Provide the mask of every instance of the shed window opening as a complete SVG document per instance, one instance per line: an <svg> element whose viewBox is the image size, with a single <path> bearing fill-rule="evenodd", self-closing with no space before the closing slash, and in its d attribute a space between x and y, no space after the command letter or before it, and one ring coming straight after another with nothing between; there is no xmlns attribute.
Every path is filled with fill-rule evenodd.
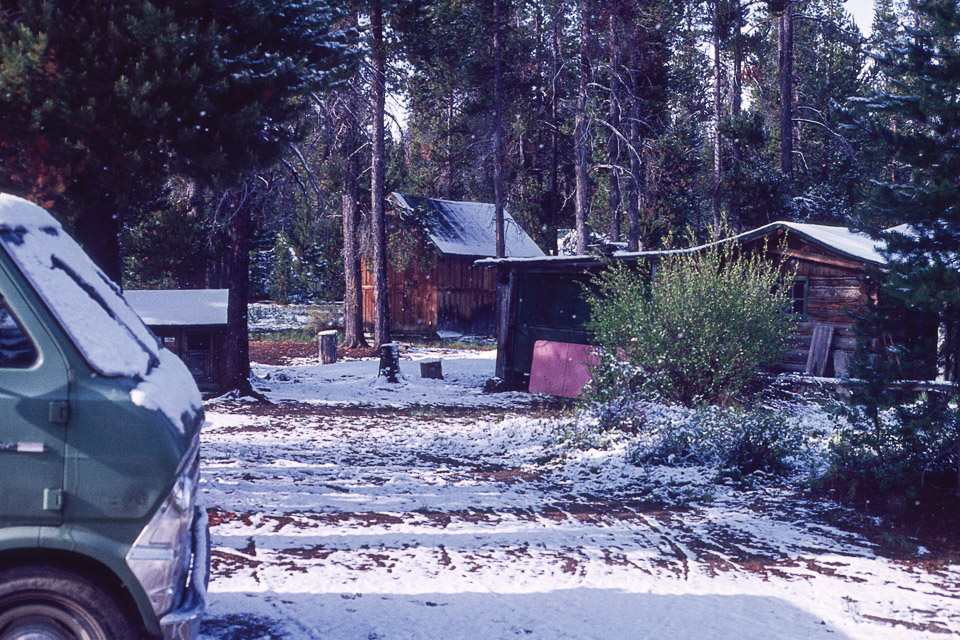
<svg viewBox="0 0 960 640"><path fill-rule="evenodd" d="M795 279L792 284L791 294L792 302L792 306L791 311L802 318L807 317L808 283L808 279Z"/></svg>
<svg viewBox="0 0 960 640"><path fill-rule="evenodd" d="M210 333L207 331L186 331L184 336L185 340L185 347L187 351L211 351L211 346Z"/></svg>
<svg viewBox="0 0 960 640"><path fill-rule="evenodd" d="M4 301L0 300L0 368L29 368L38 360L38 352L33 342Z"/></svg>

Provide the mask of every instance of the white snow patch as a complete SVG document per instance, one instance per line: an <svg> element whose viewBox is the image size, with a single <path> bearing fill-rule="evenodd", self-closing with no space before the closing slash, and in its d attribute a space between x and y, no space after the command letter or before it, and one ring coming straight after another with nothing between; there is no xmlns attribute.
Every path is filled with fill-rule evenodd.
<svg viewBox="0 0 960 640"><path fill-rule="evenodd" d="M166 349L161 349L159 353L159 365L153 368L150 372L130 393L131 399L135 405L148 409L162 412L167 418L181 433L185 433L188 426L184 421L191 419L202 407L201 395L188 369L178 357Z"/></svg>
<svg viewBox="0 0 960 640"><path fill-rule="evenodd" d="M159 346L156 339L122 297L119 288L92 262L75 241L66 234L59 223L43 209L25 200L0 193L0 243L33 286L91 366L102 375L135 377L145 375L158 358Z"/></svg>

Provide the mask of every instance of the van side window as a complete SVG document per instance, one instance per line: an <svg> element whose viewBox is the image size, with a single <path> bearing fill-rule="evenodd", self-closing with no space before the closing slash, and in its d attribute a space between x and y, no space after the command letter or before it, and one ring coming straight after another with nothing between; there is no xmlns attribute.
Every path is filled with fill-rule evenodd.
<svg viewBox="0 0 960 640"><path fill-rule="evenodd" d="M28 368L36 362L38 355L35 345L7 306L5 301L0 300L0 368Z"/></svg>

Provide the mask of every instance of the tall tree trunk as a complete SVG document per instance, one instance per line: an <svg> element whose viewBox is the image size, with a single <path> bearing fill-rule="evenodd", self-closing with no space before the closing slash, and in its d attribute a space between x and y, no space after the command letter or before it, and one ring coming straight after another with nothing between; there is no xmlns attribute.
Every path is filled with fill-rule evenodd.
<svg viewBox="0 0 960 640"><path fill-rule="evenodd" d="M712 205L713 219L712 223L714 235L718 234L722 218L721 205L722 154L721 124L722 114L722 76L721 53L721 7L720 0L712 0L713 21L712 30L714 90L713 113L714 119L713 152L713 174Z"/></svg>
<svg viewBox="0 0 960 640"><path fill-rule="evenodd" d="M493 86L495 111L494 116L494 165L493 169L495 204L495 251L497 259L505 257L503 164L504 160L504 134L502 118L503 105L501 51L502 45L500 0L492 0L493 8L493 29L494 71Z"/></svg>
<svg viewBox="0 0 960 640"><path fill-rule="evenodd" d="M590 30L590 0L579 0L581 19L579 63L579 82L575 113L574 137L575 185L575 216L576 254L585 254L587 249L588 177L588 168L587 147L588 143L587 116L587 92L589 68L589 54L588 50Z"/></svg>
<svg viewBox="0 0 960 640"><path fill-rule="evenodd" d="M792 0L788 0L779 18L779 56L778 65L779 75L780 109L781 159L781 170L785 177L792 194L793 167L792 106L793 80L793 11Z"/></svg>
<svg viewBox="0 0 960 640"><path fill-rule="evenodd" d="M739 131L739 122L742 106L742 69L743 55L742 44L743 8L740 0L733 0L733 44L734 66L732 84L731 118L738 133L732 138L732 187L730 191L730 217L729 222L734 231L739 231L741 227L740 212L740 187L742 152Z"/></svg>
<svg viewBox="0 0 960 640"><path fill-rule="evenodd" d="M558 2L553 8L552 23L552 44L550 94L550 108L551 154L549 203L549 227L551 231L551 253L557 255L557 229L559 225L559 182L558 178L559 170L559 130L560 124L558 116L558 84L560 79L561 55L561 43L563 4Z"/></svg>
<svg viewBox="0 0 960 640"><path fill-rule="evenodd" d="M366 348L363 321L362 260L360 248L361 220L359 203L361 194L360 178L362 170L361 157L361 117L363 100L360 88L361 82L359 73L352 77L344 91L339 117L341 121L341 137L339 151L344 185L342 199L343 258L345 282L344 305L344 346L348 348ZM353 11L350 25L355 27L359 21L358 15Z"/></svg>
<svg viewBox="0 0 960 640"><path fill-rule="evenodd" d="M385 180L384 160L385 152L384 131L386 75L386 60L383 36L383 11L382 0L372 0L370 23L372 38L372 57L371 100L373 115L373 138L371 184L371 231L374 290L374 343L377 348L391 341L388 293L388 282L384 202L385 198Z"/></svg>
<svg viewBox="0 0 960 640"><path fill-rule="evenodd" d="M627 243L627 250L634 252L640 250L640 225L639 212L643 175L643 168L641 160L641 148L639 114L638 100L636 96L636 81L632 81L629 115L630 120L629 127L630 179L628 186L627 201L628 230Z"/></svg>
<svg viewBox="0 0 960 640"><path fill-rule="evenodd" d="M87 190L81 204L82 212L78 217L78 223L75 229L76 239L97 266L113 281L119 286L122 286L122 261L120 251L120 226L119 215L115 213L116 205L111 199L102 195L102 189Z"/></svg>
<svg viewBox="0 0 960 640"><path fill-rule="evenodd" d="M249 256L250 251L251 203L251 188L249 181L245 180L233 189L229 200L231 208L228 230L228 282L229 296L224 354L226 359L224 363L227 388L238 391L242 395L255 395L263 400L261 395L254 393L250 383L250 374L248 328Z"/></svg>
<svg viewBox="0 0 960 640"><path fill-rule="evenodd" d="M628 234L627 239L627 251L637 251L641 250L640 239L640 219L639 215L644 176L640 130L640 115L639 96L640 86L638 64L639 51L632 47L628 51L628 66L629 91L628 100L629 107L628 116L629 120L628 135L628 151L630 158L630 180L628 184L627 199Z"/></svg>
<svg viewBox="0 0 960 640"><path fill-rule="evenodd" d="M344 190L342 198L343 232L343 249L345 284L344 307L344 346L351 348L367 347L363 331L362 265L359 247L360 217L360 136L358 116L352 109L345 107L341 116L347 120L344 124L340 151L343 168ZM358 87L354 79L349 87L350 97L347 105L354 105Z"/></svg>
<svg viewBox="0 0 960 640"><path fill-rule="evenodd" d="M609 179L609 202L608 219L610 242L619 242L621 233L620 218L620 173L619 169L620 157L620 116L621 102L620 98L622 83L621 77L622 69L619 37L620 33L620 18L616 7L611 9L609 24L610 76L608 123L614 132L608 138L608 160L611 167Z"/></svg>

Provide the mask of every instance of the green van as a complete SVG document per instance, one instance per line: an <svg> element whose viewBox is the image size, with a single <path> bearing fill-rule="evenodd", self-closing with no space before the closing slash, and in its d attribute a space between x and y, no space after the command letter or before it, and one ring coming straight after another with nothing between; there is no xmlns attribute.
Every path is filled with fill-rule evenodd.
<svg viewBox="0 0 960 640"><path fill-rule="evenodd" d="M118 287L104 275L46 211L22 199L0 193L0 640L132 640L144 637L186 640L198 637L209 574L209 542L205 512L195 504L199 472L199 437L203 416L200 394L186 366L161 345L126 303Z"/></svg>

